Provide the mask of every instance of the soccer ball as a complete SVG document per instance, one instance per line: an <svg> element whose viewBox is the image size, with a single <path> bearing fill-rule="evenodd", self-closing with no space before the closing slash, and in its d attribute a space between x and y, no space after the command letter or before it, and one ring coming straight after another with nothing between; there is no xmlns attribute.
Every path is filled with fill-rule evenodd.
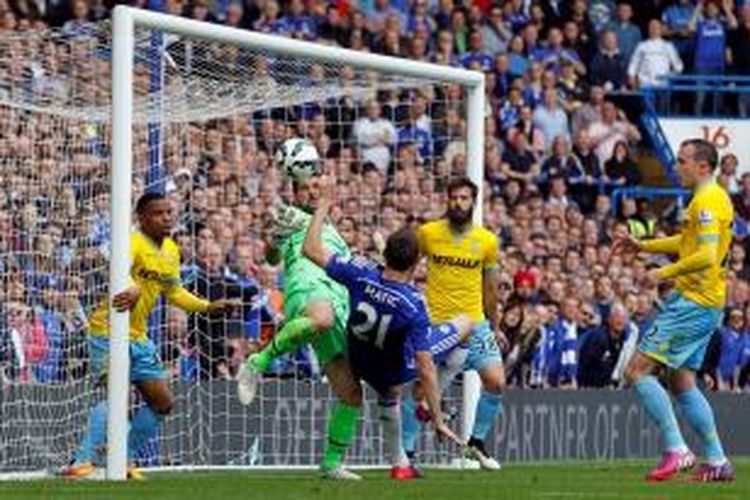
<svg viewBox="0 0 750 500"><path fill-rule="evenodd" d="M276 152L275 161L277 165L287 177L295 181L303 181L316 174L320 171L320 159L317 151L315 147L309 140L302 138L292 138L283 142Z"/></svg>

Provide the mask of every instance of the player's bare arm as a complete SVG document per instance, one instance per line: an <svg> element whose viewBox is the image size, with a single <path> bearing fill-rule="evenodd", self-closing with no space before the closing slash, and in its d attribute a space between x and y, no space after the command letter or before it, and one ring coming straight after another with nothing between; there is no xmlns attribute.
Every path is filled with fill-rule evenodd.
<svg viewBox="0 0 750 500"><path fill-rule="evenodd" d="M113 296L112 305L116 311L120 312L131 311L137 303L141 293L140 289L136 284Z"/></svg>
<svg viewBox="0 0 750 500"><path fill-rule="evenodd" d="M420 376L421 386L424 391L426 400L429 406L432 420L432 424L439 436L449 439L460 444L460 440L444 421L442 413L440 389L437 372L435 366L431 353L427 351L421 351L416 353L416 358L417 368Z"/></svg>
<svg viewBox="0 0 750 500"><path fill-rule="evenodd" d="M334 183L332 179L328 177L324 177L320 179L320 196L310 225L308 229L302 249L304 255L312 262L321 267L325 267L333 254L326 249L323 243L322 236L323 227L327 218L332 204Z"/></svg>
<svg viewBox="0 0 750 500"><path fill-rule="evenodd" d="M505 335L499 328L499 322L498 309L497 305L499 301L498 286L499 275L497 267L484 270L482 279L483 293L482 293L484 313L490 324L490 328L495 334L497 340L500 346L503 351L507 350L508 346L508 341Z"/></svg>

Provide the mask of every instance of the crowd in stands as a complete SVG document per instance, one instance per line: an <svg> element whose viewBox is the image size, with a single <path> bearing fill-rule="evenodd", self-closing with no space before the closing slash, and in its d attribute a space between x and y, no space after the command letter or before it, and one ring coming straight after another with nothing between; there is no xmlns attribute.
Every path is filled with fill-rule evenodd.
<svg viewBox="0 0 750 500"><path fill-rule="evenodd" d="M166 13L309 41L483 71L486 77L484 222L500 239L502 329L511 343L504 357L511 386L538 388L620 387L625 364L669 292L668 285L648 290L641 283L646 270L665 262L662 257L611 255L612 237L628 232L642 238L665 236L678 229L679 206L631 198L613 207L614 190L643 183L638 161L646 142L613 96L664 83L668 73L750 74L750 5L731 1L690 1L616 2L612 0L505 1L415 0L298 0L196 1L164 0ZM162 129L165 187L176 208L176 240L182 247L184 285L204 297L242 297L246 307L232 320L190 315L167 306L154 318L153 333L175 378L231 378L244 357L268 340L283 319L283 270L266 263L263 237L270 222L267 207L290 190L273 164L274 147L286 138L302 134L314 142L323 156L323 168L339 180L333 220L354 253L373 255L375 238L407 223L440 217L444 210L443 187L451 175L466 171L466 128L463 90L457 85L379 91L360 101L349 97ZM69 102L73 105L107 103L108 87L79 84L108 78L109 62L87 56L86 40L96 36L114 1L0 0L0 123L0 383L25 382L58 383L86 373L86 316L106 288L109 234L108 127L80 116L30 111L11 103ZM737 213L737 238L730 250L726 325L713 336L702 379L711 389L734 390L750 387L750 274L747 227L750 216L750 173L736 179L742 168L733 154L723 156L718 179L731 192ZM277 363L277 375L315 376L319 372L310 352ZM717 98L705 91L690 102L698 114L711 104L747 117L750 99L709 103ZM149 165L149 128L138 124L134 136L135 166ZM252 71L273 77L274 68L256 59ZM52 28L64 34L53 42L37 43ZM134 194L142 192L148 181L144 175L134 178ZM310 80L323 68L312 66ZM145 9L150 1L130 2Z"/></svg>

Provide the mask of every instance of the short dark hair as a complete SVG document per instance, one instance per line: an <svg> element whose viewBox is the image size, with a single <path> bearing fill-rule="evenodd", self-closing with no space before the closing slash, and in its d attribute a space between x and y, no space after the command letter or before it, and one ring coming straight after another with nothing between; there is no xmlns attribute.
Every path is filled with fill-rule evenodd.
<svg viewBox="0 0 750 500"><path fill-rule="evenodd" d="M167 197L162 193L153 191L144 193L137 201L135 210L138 215L142 215L147 209L149 204L155 201L164 199Z"/></svg>
<svg viewBox="0 0 750 500"><path fill-rule="evenodd" d="M383 254L387 267L400 272L406 271L413 267L418 261L420 256L419 242L415 230L409 227L403 227L389 235Z"/></svg>
<svg viewBox="0 0 750 500"><path fill-rule="evenodd" d="M447 194L449 195L456 190L463 188L469 188L472 194L472 199L476 201L479 191L478 187L472 180L465 176L460 176L454 178L450 180L447 186Z"/></svg>
<svg viewBox="0 0 750 500"><path fill-rule="evenodd" d="M692 146L694 151L693 156L693 160L697 162L705 162L710 166L712 171L714 171L718 164L718 153L716 148L709 142L703 139L695 138L686 140L681 143L681 147Z"/></svg>

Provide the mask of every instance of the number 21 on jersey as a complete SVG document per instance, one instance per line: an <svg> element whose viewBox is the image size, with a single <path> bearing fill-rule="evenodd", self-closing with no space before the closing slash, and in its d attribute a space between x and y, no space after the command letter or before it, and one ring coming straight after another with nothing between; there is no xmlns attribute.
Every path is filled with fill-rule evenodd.
<svg viewBox="0 0 750 500"><path fill-rule="evenodd" d="M383 349L384 342L393 316L390 314L379 315L378 311L370 304L366 302L359 302L355 310L364 315L364 321L356 324L352 324L350 328L352 333L361 341L373 344L379 349Z"/></svg>

